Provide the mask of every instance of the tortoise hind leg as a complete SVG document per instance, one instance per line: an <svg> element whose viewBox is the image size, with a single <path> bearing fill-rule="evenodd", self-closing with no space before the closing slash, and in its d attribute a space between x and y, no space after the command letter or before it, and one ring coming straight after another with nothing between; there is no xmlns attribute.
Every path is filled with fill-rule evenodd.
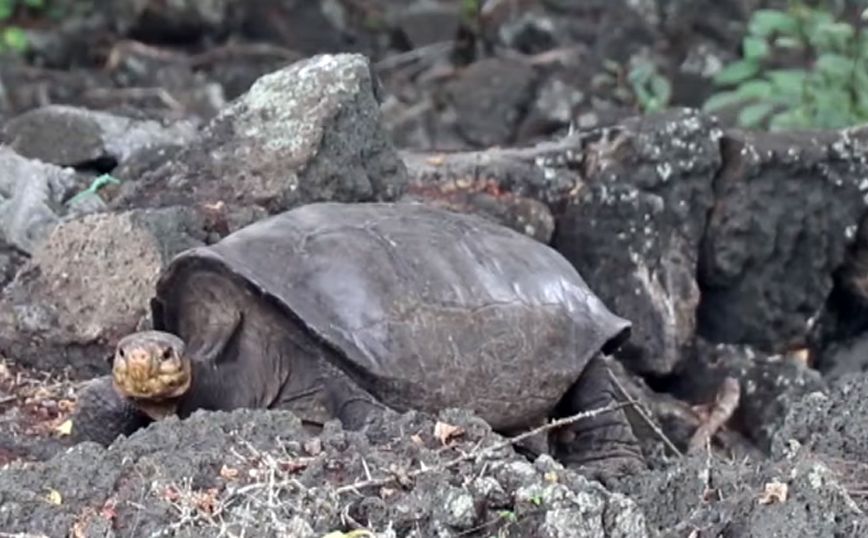
<svg viewBox="0 0 868 538"><path fill-rule="evenodd" d="M71 440L75 443L92 441L108 447L120 435L127 436L149 424L152 420L128 401L113 388L111 376L102 376L89 381L78 394L76 406L71 418L72 425Z"/></svg>
<svg viewBox="0 0 868 538"><path fill-rule="evenodd" d="M566 431L556 432L552 443L553 455L566 465L593 479L606 483L609 479L646 469L640 446L634 434L623 409L618 409L580 420L566 427ZM581 376L559 403L555 411L555 417L559 418L606 407L618 403L613 393L613 386L602 356L596 355L590 362Z"/></svg>

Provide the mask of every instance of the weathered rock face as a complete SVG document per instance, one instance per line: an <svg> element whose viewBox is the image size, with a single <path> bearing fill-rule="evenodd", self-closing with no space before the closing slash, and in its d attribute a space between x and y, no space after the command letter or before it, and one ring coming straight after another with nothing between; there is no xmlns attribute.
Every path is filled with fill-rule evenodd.
<svg viewBox="0 0 868 538"><path fill-rule="evenodd" d="M148 26L151 32L168 36L177 35L187 31L201 31L205 29L217 31L225 27L233 2L225 0L210 0L202 2L193 1L155 2L147 0L143 1L111 0L104 7L113 27L123 33L141 31Z"/></svg>
<svg viewBox="0 0 868 538"><path fill-rule="evenodd" d="M48 105L19 115L6 123L3 130L4 138L11 148L22 156L61 166L100 166L111 168L124 162L135 153L156 146L183 145L191 141L196 133L194 123L181 121L166 127L153 120L140 120L63 105Z"/></svg>
<svg viewBox="0 0 868 538"><path fill-rule="evenodd" d="M63 203L83 180L73 170L27 159L18 154L7 146L0 146L0 237L11 245L26 253L31 253L59 220L63 212Z"/></svg>
<svg viewBox="0 0 868 538"><path fill-rule="evenodd" d="M712 181L721 161L717 145L722 133L712 120L690 111L675 111L651 117L626 121L611 128L589 133L595 140L586 143L583 159L584 179L577 196L558 213L553 245L575 265L591 287L619 314L629 317L634 323L633 337L624 358L634 370L658 374L667 374L680 359L680 348L693 336L699 292L695 279L698 250L705 227L705 215L714 203Z"/></svg>
<svg viewBox="0 0 868 538"><path fill-rule="evenodd" d="M512 144L516 127L521 119L518 113L528 108L534 94L537 77L534 67L525 61L491 58L473 64L464 71L460 77L445 88L445 99L454 109L457 130L472 146L481 147Z"/></svg>
<svg viewBox="0 0 868 538"><path fill-rule="evenodd" d="M0 291L9 282L14 278L14 276L25 261L25 256L21 251L0 238Z"/></svg>
<svg viewBox="0 0 868 538"><path fill-rule="evenodd" d="M837 536L856 537L868 532L868 518L845 488L841 475L831 468L832 463L806 455L792 461L786 460L765 463L724 460L715 456L710 460L703 454L687 457L674 466L629 479L621 490L640 505L646 515L650 532L661 538L687 537L698 528L712 536L734 536L750 538L773 536Z"/></svg>
<svg viewBox="0 0 868 538"><path fill-rule="evenodd" d="M497 532L546 538L571 536L648 537L643 517L633 502L567 470L545 455L532 464L509 448L493 447L501 440L483 421L464 412L445 410L438 419L461 430L444 442L435 434L435 421L412 413L373 423L362 432L348 432L331 422L319 437L310 435L295 416L285 412L239 411L231 413L197 413L186 421L168 420L124 438L105 450L86 442L48 462L26 465L14 464L0 473L0 527L9 532L55 532L76 527L88 537L112 528L122 536L134 531L144 536L169 527L186 536L210 536L220 532L316 538L356 523L384 537L464 537L484 526L486 535ZM60 494L63 504L52 504L32 493L49 488Z"/></svg>
<svg viewBox="0 0 868 538"><path fill-rule="evenodd" d="M795 358L785 355L769 355L746 345L711 344L701 338L696 338L684 351L684 358L676 372L668 379L667 386L671 394L682 400L701 405L710 405L721 392L725 379L729 377L738 382L739 390L738 405L728 425L743 433L754 444L765 452L770 451L773 436L782 426L788 412L807 394L824 391L826 384L820 374Z"/></svg>
<svg viewBox="0 0 868 538"><path fill-rule="evenodd" d="M146 326L149 314L149 301L159 273L171 257L185 249L211 242L228 232L250 223L263 214L236 212L231 219L221 218L219 226L207 212L183 206L150 210L144 209L118 213L98 213L59 223L32 253L32 257L0 295L0 347L6 355L25 365L58 371L69 369L80 379L107 372L105 358L109 356L117 340L131 331Z"/></svg>
<svg viewBox="0 0 868 538"><path fill-rule="evenodd" d="M817 315L832 287L832 273L844 260L845 248L853 237L866 205L868 166L868 131L850 131L801 134L728 133L722 147L724 165L715 184L716 202L710 217L702 251L699 275L704 297L698 311L700 334L713 341L752 344L766 350L780 351L786 346L803 343L811 318Z"/></svg>
<svg viewBox="0 0 868 538"><path fill-rule="evenodd" d="M113 207L163 206L189 202L255 204L274 213L316 200L354 201L395 200L406 190L406 168L379 124L379 111L369 62L359 54L337 54L312 57L260 78L247 93L227 107L202 130L200 137L162 166L133 180L117 199Z"/></svg>
<svg viewBox="0 0 868 538"><path fill-rule="evenodd" d="M807 536L861 536L868 532L868 503L864 495L864 484L868 475L866 434L868 397L868 376L858 375L834 384L829 393L813 392L791 400L779 428L772 433L771 459L759 462L739 459L723 459L702 453L677 460L657 470L623 480L616 489L628 495L640 505L646 515L651 532L658 532L661 537L683 536L698 528L715 536L743 536L754 537L778 535Z"/></svg>
<svg viewBox="0 0 868 538"><path fill-rule="evenodd" d="M794 442L805 450L838 459L866 462L868 458L868 418L868 377L864 374L849 374L831 383L826 391L817 391L795 401L790 407L782 424L775 434L771 445L772 455L776 457L782 457L792 452Z"/></svg>

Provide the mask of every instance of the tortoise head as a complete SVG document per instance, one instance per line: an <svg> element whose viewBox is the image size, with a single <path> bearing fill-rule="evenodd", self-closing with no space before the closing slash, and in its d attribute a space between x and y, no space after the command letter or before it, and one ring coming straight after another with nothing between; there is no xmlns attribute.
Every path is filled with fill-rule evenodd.
<svg viewBox="0 0 868 538"><path fill-rule="evenodd" d="M185 354L185 342L174 334L158 331L143 331L128 335L118 342L113 359L112 370L113 383L118 391L154 419L159 419L174 413L178 399L190 388L192 377L192 364Z"/></svg>

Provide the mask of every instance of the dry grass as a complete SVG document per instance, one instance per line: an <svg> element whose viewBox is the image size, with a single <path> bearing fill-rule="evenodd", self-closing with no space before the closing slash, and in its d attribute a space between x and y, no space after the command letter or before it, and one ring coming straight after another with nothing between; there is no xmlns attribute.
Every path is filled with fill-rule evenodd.
<svg viewBox="0 0 868 538"><path fill-rule="evenodd" d="M277 454L261 451L246 441L240 441L240 450L232 450L231 461L225 464L219 473L227 485L223 488L194 488L189 478L177 480L158 480L153 482L150 493L168 505L176 518L169 530L178 531L192 528L207 529L219 537L238 538L266 534L282 536L309 536L321 523L340 528L325 536L332 538L359 536L382 538L394 535L391 522L378 534L350 516L347 498L363 495L363 489L387 499L403 486L409 486L423 474L446 472L464 462L487 458L527 438L623 407L629 404L619 403L553 421L523 434L483 447L479 446L434 466L423 466L414 470L389 469L372 471L363 459L364 478L342 485L325 483L312 488L301 483L296 476L318 457L299 456L283 451Z"/></svg>
<svg viewBox="0 0 868 538"><path fill-rule="evenodd" d="M62 425L74 409L78 384L67 375L59 375L28 369L0 356L0 436L5 446L17 446L16 440L23 436L38 439L49 438L63 434ZM18 455L0 451L0 467L18 458Z"/></svg>
<svg viewBox="0 0 868 538"><path fill-rule="evenodd" d="M158 480L153 483L150 494L159 498L169 506L177 518L169 530L177 531L191 528L210 529L215 537L239 538L261 535L266 528L269 535L290 536L302 536L312 533L311 523L318 519L332 519L339 516L343 529L366 530L350 517L346 509L338 512L340 501L335 489L328 486L321 488L308 488L296 478L296 474L307 466L314 458L294 456L285 451L275 454L258 450L251 444L241 441L242 450L233 450L231 455L232 463L223 466L220 473L226 484L222 491L217 488L198 489L193 487L189 478L178 480ZM372 532L371 537L380 538Z"/></svg>

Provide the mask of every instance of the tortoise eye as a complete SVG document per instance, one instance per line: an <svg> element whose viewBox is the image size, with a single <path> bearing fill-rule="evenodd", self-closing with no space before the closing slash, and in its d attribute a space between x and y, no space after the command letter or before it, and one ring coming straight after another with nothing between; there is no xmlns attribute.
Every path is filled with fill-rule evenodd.
<svg viewBox="0 0 868 538"><path fill-rule="evenodd" d="M168 348L164 349L161 356L163 361L166 361L172 358L173 353L171 348Z"/></svg>
<svg viewBox="0 0 868 538"><path fill-rule="evenodd" d="M124 356L125 358L125 352L123 348L119 348L118 351L118 355L123 358Z"/></svg>

